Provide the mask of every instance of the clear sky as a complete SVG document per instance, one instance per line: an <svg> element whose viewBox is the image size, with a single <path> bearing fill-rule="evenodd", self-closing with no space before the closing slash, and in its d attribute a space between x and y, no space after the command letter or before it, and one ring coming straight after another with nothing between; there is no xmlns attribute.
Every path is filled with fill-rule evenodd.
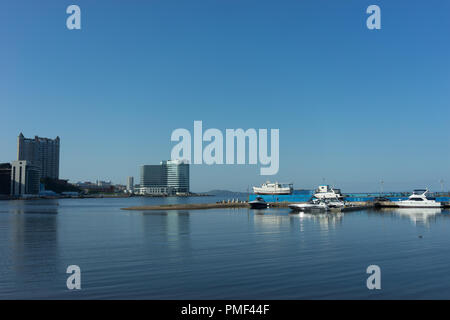
<svg viewBox="0 0 450 320"><path fill-rule="evenodd" d="M201 0L99 1L70 0L46 1L0 0L0 163L16 159L16 139L20 132L27 136L61 137L60 177L73 181L101 179L125 184L127 175L139 180L139 165L156 163L170 157L172 131L177 128L193 129L193 120L202 120L204 128L270 128L280 128L280 171L275 177L259 176L259 166L191 166L191 190L196 191L215 189L246 190L248 186L271 180L294 182L296 188L313 188L324 181L339 186L344 192L378 191L382 179L386 190L410 190L417 187L429 187L440 191L439 179L444 179L450 186L450 40L450 2L446 0L394 1L366 0ZM66 28L66 7L71 4L80 5L82 13L82 29L71 31ZM381 6L382 30L367 30L365 10L371 3Z"/></svg>

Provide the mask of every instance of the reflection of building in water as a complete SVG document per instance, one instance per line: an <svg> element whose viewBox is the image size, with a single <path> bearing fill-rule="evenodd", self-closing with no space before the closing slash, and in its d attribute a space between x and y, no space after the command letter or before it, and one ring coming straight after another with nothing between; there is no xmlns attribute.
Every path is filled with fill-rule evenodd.
<svg viewBox="0 0 450 320"><path fill-rule="evenodd" d="M173 210L171 211L166 211L143 213L143 219L144 233L146 238L153 242L156 241L163 244L167 244L168 248L177 249L183 249L190 248L190 217L188 211L183 211Z"/></svg>
<svg viewBox="0 0 450 320"><path fill-rule="evenodd" d="M11 268L15 271L19 281L27 281L28 277L33 277L36 270L46 270L49 278L49 284L57 273L58 245L57 227L58 211L57 202L53 200L40 202L30 201L11 202L10 212L14 213L11 217L10 229L12 246L11 251Z"/></svg>

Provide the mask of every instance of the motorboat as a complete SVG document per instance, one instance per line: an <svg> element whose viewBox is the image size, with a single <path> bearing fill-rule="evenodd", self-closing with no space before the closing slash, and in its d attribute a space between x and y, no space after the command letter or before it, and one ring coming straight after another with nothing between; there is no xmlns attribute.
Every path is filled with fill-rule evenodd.
<svg viewBox="0 0 450 320"><path fill-rule="evenodd" d="M314 197L318 199L343 199L343 195L341 193L340 189L335 189L331 187L328 185L320 185L315 191Z"/></svg>
<svg viewBox="0 0 450 320"><path fill-rule="evenodd" d="M404 208L440 208L442 207L442 203L437 201L434 199L429 199L426 197L427 189L416 189L418 190L414 190L412 195L406 200L402 200L394 202L397 207Z"/></svg>
<svg viewBox="0 0 450 320"><path fill-rule="evenodd" d="M329 208L344 208L345 206L345 202L341 200L337 199L328 199L323 201L328 205Z"/></svg>
<svg viewBox="0 0 450 320"><path fill-rule="evenodd" d="M284 184L276 182L274 183L268 182L261 184L261 187L253 187L253 190L255 194L262 195L288 195L292 194L293 190L293 185L292 183L288 184Z"/></svg>
<svg viewBox="0 0 450 320"><path fill-rule="evenodd" d="M261 197L256 197L256 199L252 201L249 202L250 208L253 209L264 209L268 207L268 203Z"/></svg>
<svg viewBox="0 0 450 320"><path fill-rule="evenodd" d="M301 203L291 204L288 206L291 210L296 212L309 211L328 211L329 207L327 203L318 199L311 199L311 200L305 203Z"/></svg>

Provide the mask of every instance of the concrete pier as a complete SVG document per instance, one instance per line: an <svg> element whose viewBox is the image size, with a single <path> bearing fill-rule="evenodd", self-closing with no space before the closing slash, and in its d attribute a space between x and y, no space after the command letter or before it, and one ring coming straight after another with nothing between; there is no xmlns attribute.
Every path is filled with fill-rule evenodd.
<svg viewBox="0 0 450 320"><path fill-rule="evenodd" d="M173 204L167 205L145 206L137 206L125 208L121 208L121 210L134 210L141 211L158 210L162 211L167 210L193 210L206 209L229 208L249 208L249 204L245 202L220 202L218 203L210 203L188 204ZM348 205L343 208L334 208L329 211L337 211L341 212L350 211L355 211L367 208L373 206L373 203L367 202L356 202ZM268 203L270 208L287 208L289 204L293 204L295 202L275 202L273 203Z"/></svg>
<svg viewBox="0 0 450 320"><path fill-rule="evenodd" d="M247 208L249 207L248 203L244 202L227 202L223 203L219 203L187 204L173 204L167 205L145 206L137 206L125 208L121 208L121 210L136 210L140 211L157 210L194 210L205 209L228 208Z"/></svg>

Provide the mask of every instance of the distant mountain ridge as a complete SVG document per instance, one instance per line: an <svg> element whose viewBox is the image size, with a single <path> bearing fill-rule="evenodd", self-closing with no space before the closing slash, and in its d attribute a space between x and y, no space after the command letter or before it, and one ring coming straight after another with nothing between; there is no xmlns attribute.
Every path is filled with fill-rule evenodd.
<svg viewBox="0 0 450 320"><path fill-rule="evenodd" d="M246 196L250 193L244 192L240 192L227 190L223 190L215 189L217 190L213 190L206 192L203 193L205 194L219 196Z"/></svg>

